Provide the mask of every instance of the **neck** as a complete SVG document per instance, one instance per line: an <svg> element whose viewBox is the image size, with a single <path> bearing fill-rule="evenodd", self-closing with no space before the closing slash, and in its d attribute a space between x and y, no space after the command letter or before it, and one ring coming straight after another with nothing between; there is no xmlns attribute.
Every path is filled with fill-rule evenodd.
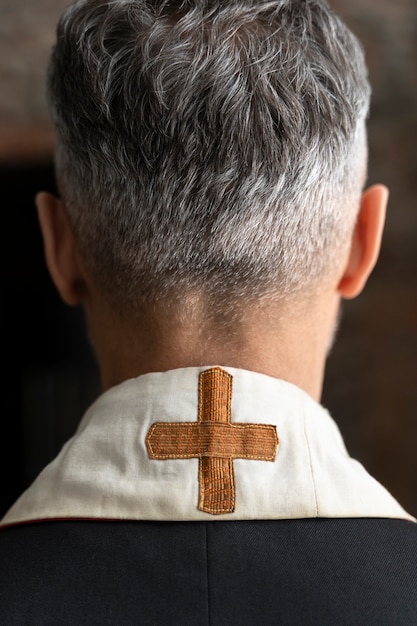
<svg viewBox="0 0 417 626"><path fill-rule="evenodd" d="M181 315L166 309L127 323L113 314L104 314L104 306L87 309L87 316L91 335L100 368L103 391L126 380L146 373L186 367L222 365L255 371L293 383L311 395L316 400L320 402L326 359L338 320L339 300L334 296L313 300L287 303L289 305L265 304L250 308L235 325L216 325L207 323L199 310L181 311ZM98 316L94 314L95 309L101 312Z"/></svg>

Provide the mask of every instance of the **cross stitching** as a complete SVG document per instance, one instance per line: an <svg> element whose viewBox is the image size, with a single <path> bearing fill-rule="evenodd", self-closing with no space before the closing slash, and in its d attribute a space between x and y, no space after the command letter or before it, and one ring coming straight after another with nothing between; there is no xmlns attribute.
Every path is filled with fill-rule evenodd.
<svg viewBox="0 0 417 626"><path fill-rule="evenodd" d="M276 427L272 425L231 423L232 375L219 367L215 367L201 372L199 378L198 420L194 422L178 422L174 423L158 422L152 425L147 435L146 442L149 458L155 460L199 458L199 509L210 514L232 513L235 509L236 494L233 461L237 458L264 461L275 461L278 443Z"/></svg>

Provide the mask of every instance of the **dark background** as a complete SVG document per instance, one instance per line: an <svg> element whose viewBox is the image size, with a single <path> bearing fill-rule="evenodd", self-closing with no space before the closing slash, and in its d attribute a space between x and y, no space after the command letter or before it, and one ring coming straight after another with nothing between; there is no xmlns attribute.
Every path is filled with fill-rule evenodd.
<svg viewBox="0 0 417 626"><path fill-rule="evenodd" d="M81 309L67 307L61 301L50 280L44 261L42 243L33 202L34 195L40 189L56 190L52 165L45 163L4 168L0 170L0 180L7 227L3 233L0 318L3 337L3 350L5 370L4 385L5 410L1 412L2 432L0 439L0 516L33 479L47 462L55 456L64 441L71 436L83 411L98 392L98 375L92 352L86 336Z"/></svg>
<svg viewBox="0 0 417 626"><path fill-rule="evenodd" d="M386 229L380 259L364 293L357 299L345 303L337 342L329 359L322 401L330 409L343 434L350 453L357 458L381 481L409 512L417 516L417 218L416 208L417 176L417 3L413 0L334 0L332 4L364 42L374 92L369 127L370 155L369 184L379 181L388 185L391 192ZM73 432L85 408L98 394L97 372L80 311L61 304L46 271L33 200L38 189L55 190L52 162L52 134L44 101L44 73L57 15L67 3L60 0L38 0L35 11L30 0L0 1L3 29L0 34L0 186L2 202L1 324L3 365L3 408L1 412L0 459L0 517Z"/></svg>

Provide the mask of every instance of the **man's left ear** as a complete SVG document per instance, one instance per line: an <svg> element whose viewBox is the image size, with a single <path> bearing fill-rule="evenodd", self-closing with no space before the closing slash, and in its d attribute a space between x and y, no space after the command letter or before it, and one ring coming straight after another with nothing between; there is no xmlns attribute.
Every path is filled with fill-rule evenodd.
<svg viewBox="0 0 417 626"><path fill-rule="evenodd" d="M85 281L75 243L73 232L66 213L62 200L47 192L41 192L36 195L35 202L37 209L39 222L43 238L45 259L51 277L61 297L65 303L74 307L82 302L85 291Z"/></svg>
<svg viewBox="0 0 417 626"><path fill-rule="evenodd" d="M366 190L362 195L360 208L355 228L352 237L351 247L347 265L338 286L339 292L343 298L350 299L355 297L361 293L378 259L385 222L386 210L390 191L383 185L374 185Z"/></svg>

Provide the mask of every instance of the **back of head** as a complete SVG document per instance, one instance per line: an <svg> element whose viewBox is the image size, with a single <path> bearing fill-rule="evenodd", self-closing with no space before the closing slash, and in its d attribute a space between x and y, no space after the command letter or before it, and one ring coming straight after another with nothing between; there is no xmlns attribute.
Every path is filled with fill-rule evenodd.
<svg viewBox="0 0 417 626"><path fill-rule="evenodd" d="M49 74L49 97L57 131L56 165L58 181L84 262L101 291L108 296L115 309L135 311L159 300L174 301L188 292L204 292L210 303L226 310L263 296L285 297L317 284L343 249L355 220L363 182L366 150L365 127L370 91L360 43L322 0L80 0L66 10L60 22Z"/></svg>

